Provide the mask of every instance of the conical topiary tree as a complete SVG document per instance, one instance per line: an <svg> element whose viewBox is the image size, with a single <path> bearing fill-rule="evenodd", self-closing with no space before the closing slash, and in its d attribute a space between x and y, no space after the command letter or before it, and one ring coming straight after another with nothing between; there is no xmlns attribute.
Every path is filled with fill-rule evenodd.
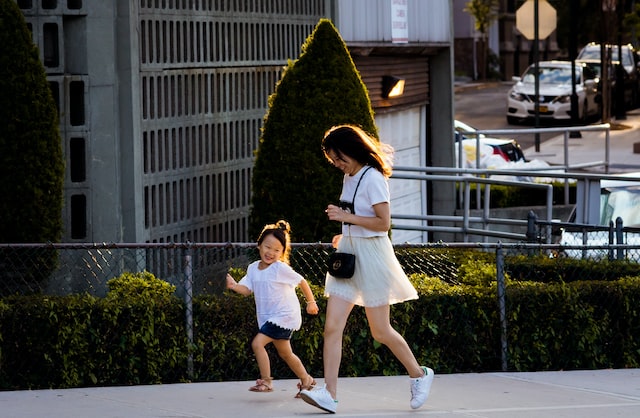
<svg viewBox="0 0 640 418"><path fill-rule="evenodd" d="M302 52L298 59L288 63L274 93L269 99L269 109L266 115L256 158L252 181L252 204L249 233L254 240L264 225L282 219L289 221L292 227L292 240L296 242L328 242L339 229L339 224L328 221L324 211L328 203L338 202L341 185L342 173L327 162L321 151L321 142L325 131L336 124L349 123L359 125L377 137L377 133L371 105L366 88L353 62L346 46L334 25L328 19L321 19L302 47Z"/></svg>
<svg viewBox="0 0 640 418"><path fill-rule="evenodd" d="M61 210L64 167L58 123L58 113L48 83L44 69L22 14L13 0L0 0L0 92L0 200L0 242L56 242L60 240L62 228Z"/></svg>
<svg viewBox="0 0 640 418"><path fill-rule="evenodd" d="M60 242L62 230L62 198L64 167L58 121L58 114L37 49L34 45L22 14L14 0L0 0L0 212L0 243L47 242ZM29 251L28 258L24 252L5 250L0 252L0 295L17 291L35 289L31 285L47 277L50 271L56 267L56 252L51 249ZM5 268L8 263L13 268Z"/></svg>

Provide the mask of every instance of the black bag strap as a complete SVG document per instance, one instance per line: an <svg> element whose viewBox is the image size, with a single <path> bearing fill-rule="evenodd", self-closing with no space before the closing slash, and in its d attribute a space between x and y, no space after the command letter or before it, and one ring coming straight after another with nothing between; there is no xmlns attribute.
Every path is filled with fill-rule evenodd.
<svg viewBox="0 0 640 418"><path fill-rule="evenodd" d="M354 193L352 201L353 212L355 215L355 199L360 183L367 172L368 170L372 168L371 166L367 166L366 170L363 173L359 179L355 190Z"/></svg>
<svg viewBox="0 0 640 418"><path fill-rule="evenodd" d="M355 199L360 183L367 172L368 170L372 168L371 166L367 166L366 170L364 171L359 179L355 189L351 205L352 205L353 214L355 215L356 214L355 207ZM350 229L351 224L348 224L349 236L349 238L351 238Z"/></svg>

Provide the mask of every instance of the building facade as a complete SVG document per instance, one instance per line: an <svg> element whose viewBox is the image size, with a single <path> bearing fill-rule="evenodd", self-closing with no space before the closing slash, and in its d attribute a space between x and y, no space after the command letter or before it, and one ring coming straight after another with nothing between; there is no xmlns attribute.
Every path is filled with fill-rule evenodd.
<svg viewBox="0 0 640 418"><path fill-rule="evenodd" d="M331 17L345 40L371 96L382 139L397 147L397 165L445 164L453 162L452 122L452 29L450 0L215 0L16 0L26 19L40 52L59 111L66 163L64 226L64 242L246 242L253 160L269 99L288 59L297 59L300 48L321 17ZM430 190L426 186L392 179L392 209L404 213L423 214L449 210L454 195ZM381 98L381 76L396 75L406 80L405 95L395 99ZM408 38L394 43L392 25L396 11L410 11L399 20L407 25ZM399 241L425 240L425 235L400 233Z"/></svg>

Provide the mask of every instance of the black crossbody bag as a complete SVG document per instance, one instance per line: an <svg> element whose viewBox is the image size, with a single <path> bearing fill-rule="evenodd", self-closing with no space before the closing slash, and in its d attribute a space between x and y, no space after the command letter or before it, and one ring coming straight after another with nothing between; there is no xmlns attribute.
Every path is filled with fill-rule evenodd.
<svg viewBox="0 0 640 418"><path fill-rule="evenodd" d="M356 255L349 253L336 251L329 256L328 265L328 272L331 276L342 279L347 279L352 277L355 271L355 267ZM340 201L339 205L342 209L351 213L355 214L355 199L360 183L367 172L371 167L370 165L363 173L358 182L351 202L345 201ZM347 224L350 231L350 224ZM350 237L350 232L349 233L349 239Z"/></svg>

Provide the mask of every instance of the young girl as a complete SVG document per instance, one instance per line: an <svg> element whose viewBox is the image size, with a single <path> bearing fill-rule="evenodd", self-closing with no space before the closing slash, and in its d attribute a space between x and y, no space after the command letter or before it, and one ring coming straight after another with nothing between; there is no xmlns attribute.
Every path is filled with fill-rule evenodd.
<svg viewBox="0 0 640 418"><path fill-rule="evenodd" d="M418 298L418 294L407 277L396 257L388 233L391 224L390 213L390 197L387 179L391 174L390 160L393 148L379 142L358 127L350 125L341 125L331 129L326 133L322 143L323 151L329 162L344 173L341 201L354 202L353 209L346 210L336 205L327 205L326 214L330 220L342 222L342 234L334 237L333 243L338 250L356 255L356 271L350 279L337 279L327 273L324 296L328 296L324 334L323 358L325 387L301 391L300 396L307 402L330 413L335 413L337 408L337 383L342 351L343 332L348 318L355 304L364 307L372 337L389 348L406 369L410 378L411 408L416 409L423 405L429 394L434 375L433 370L419 364L405 339L390 324L390 305Z"/></svg>
<svg viewBox="0 0 640 418"><path fill-rule="evenodd" d="M289 266L290 240L290 225L282 220L273 225L265 225L257 241L260 259L250 264L247 269L247 273L238 283L227 273L227 288L245 296L254 293L259 331L251 343L258 365L261 376L249 390L256 392L273 392L269 355L265 347L268 343L273 343L279 355L301 381L298 385L299 390L312 388L315 383L314 379L307 372L299 357L293 353L290 341L293 331L300 329L302 321L300 304L296 292L296 287L300 287L307 303L306 308L307 314L318 315L318 307L310 287L306 280Z"/></svg>

